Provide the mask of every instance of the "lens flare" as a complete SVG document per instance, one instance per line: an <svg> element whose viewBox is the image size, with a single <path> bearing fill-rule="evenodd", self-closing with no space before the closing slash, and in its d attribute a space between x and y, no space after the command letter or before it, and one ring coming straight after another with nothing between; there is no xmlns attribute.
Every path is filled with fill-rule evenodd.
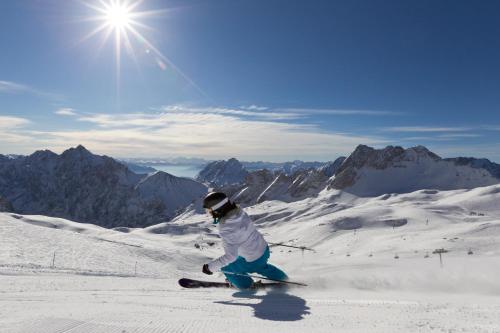
<svg viewBox="0 0 500 333"><path fill-rule="evenodd" d="M84 21L94 21L98 22L98 26L81 40L83 41L98 35L102 36L100 44L97 53L108 40L110 36L114 35L117 91L119 96L120 75L122 48L126 50L128 55L132 57L138 68L138 61L134 45L138 46L142 52L151 56L153 60L162 71L170 69L185 80L200 93L206 97L207 95L186 75L163 54L162 54L156 46L145 37L142 31L153 29L143 22L146 18L165 14L170 11L167 9L140 11L136 10L145 0L96 0L91 1L82 0L84 5L96 12L95 16L87 17Z"/></svg>

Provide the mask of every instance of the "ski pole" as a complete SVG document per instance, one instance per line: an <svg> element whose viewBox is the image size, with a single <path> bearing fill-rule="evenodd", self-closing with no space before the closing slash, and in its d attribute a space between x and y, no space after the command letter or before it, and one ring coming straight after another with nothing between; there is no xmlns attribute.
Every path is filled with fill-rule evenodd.
<svg viewBox="0 0 500 333"><path fill-rule="evenodd" d="M225 271L220 271L224 273L224 274L228 274L232 275L249 277L254 278L263 279L277 282L291 284L303 286L307 286L307 284L296 282L287 281L283 280L269 278L261 276L255 275L249 275L236 273Z"/></svg>
<svg viewBox="0 0 500 333"><path fill-rule="evenodd" d="M299 246L286 245L282 243L273 243L269 242L268 244L276 246L281 246L286 247L295 248L303 250L309 250L307 251L317 252L314 249L308 248L304 246L297 247Z"/></svg>

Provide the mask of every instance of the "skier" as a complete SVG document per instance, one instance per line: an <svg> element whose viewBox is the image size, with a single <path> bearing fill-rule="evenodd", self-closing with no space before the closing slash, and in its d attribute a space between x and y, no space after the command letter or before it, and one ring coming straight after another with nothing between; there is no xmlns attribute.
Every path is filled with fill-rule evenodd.
<svg viewBox="0 0 500 333"><path fill-rule="evenodd" d="M222 241L225 253L224 255L204 265L202 269L203 273L211 275L213 271L221 270L232 285L240 289L250 289L257 288L260 283L254 283L247 273L258 273L265 277L276 280L288 280L287 275L280 269L272 265L267 263L270 256L269 246L263 237L256 229L250 217L238 206L229 200L225 194L220 192L211 192L204 198L203 207L210 213L214 220L213 223L218 225L219 231Z"/></svg>

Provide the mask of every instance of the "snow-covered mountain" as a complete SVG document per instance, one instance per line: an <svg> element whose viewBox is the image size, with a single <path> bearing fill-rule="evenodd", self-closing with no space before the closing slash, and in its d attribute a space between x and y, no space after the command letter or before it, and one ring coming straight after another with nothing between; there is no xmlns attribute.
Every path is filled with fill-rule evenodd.
<svg viewBox="0 0 500 333"><path fill-rule="evenodd" d="M295 174L313 169L320 169L326 174L331 176L345 158L343 156L332 162L306 162L298 160L280 163L266 162L259 161L257 162L238 161L237 159L232 158L226 161L224 160L212 162L206 165L204 169L200 171L197 180L209 183L217 187L245 183L246 176L250 173L263 170L267 170L273 173L280 173L290 177Z"/></svg>
<svg viewBox="0 0 500 333"><path fill-rule="evenodd" d="M470 157L460 157L456 158L447 158L443 160L447 161L451 161L460 166L469 166L473 168L480 169L484 169L488 171L492 176L500 179L500 164L493 163L487 159L478 159Z"/></svg>
<svg viewBox="0 0 500 333"><path fill-rule="evenodd" d="M66 150L60 156L48 150L36 152L29 156L12 159L0 158L0 194L12 207L14 212L26 214L39 214L66 218L107 227L126 226L146 226L170 219L179 211L206 194L207 189L204 185L189 179L175 177L163 172L158 172L145 177L133 173L124 165L109 157L94 155L82 146Z"/></svg>
<svg viewBox="0 0 500 333"><path fill-rule="evenodd" d="M211 162L202 170L201 170L196 178L199 181L208 183L218 187L227 185L240 183L244 181L246 176L248 175L248 171L244 167L236 158L232 158L227 161L223 160Z"/></svg>
<svg viewBox="0 0 500 333"><path fill-rule="evenodd" d="M283 172L273 172L266 169L249 173L244 182L240 184L235 184L219 188L226 193L235 201L240 204L247 205L251 205L271 200L279 200L289 202L300 200L309 197L314 197L327 186L329 178L329 172L332 172L332 168L337 167L341 164L335 162L320 169L300 170L289 176Z"/></svg>
<svg viewBox="0 0 500 333"><path fill-rule="evenodd" d="M331 162L306 162L299 160L295 160L295 161L279 163L267 162L258 161L260 162L241 162L247 171L251 172L266 169L275 172L281 172L287 175L291 175L299 171L320 168L325 166L331 164Z"/></svg>
<svg viewBox="0 0 500 333"><path fill-rule="evenodd" d="M326 186L328 178L332 176L342 163L345 158L341 157L333 162L328 163L295 161L285 163L241 162L233 158L227 161L221 161L213 162L200 172L197 180L209 183L217 189L227 193L240 204L248 205L269 200L276 200L293 201L310 195L314 196ZM270 166L271 169L263 168L252 172L247 171L247 164L252 168Z"/></svg>
<svg viewBox="0 0 500 333"><path fill-rule="evenodd" d="M440 190L467 189L500 183L500 179L482 166L473 162L479 160L469 160L464 164L462 159L443 159L422 146L405 149L401 147L389 146L383 149L375 149L361 144L342 164L329 184L329 188L340 189L361 196L375 196L387 193L406 193L421 189L436 189Z"/></svg>

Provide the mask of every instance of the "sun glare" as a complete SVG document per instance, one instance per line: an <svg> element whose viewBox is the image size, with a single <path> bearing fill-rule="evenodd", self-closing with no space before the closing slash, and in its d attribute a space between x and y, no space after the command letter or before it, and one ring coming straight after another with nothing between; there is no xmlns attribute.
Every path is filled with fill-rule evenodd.
<svg viewBox="0 0 500 333"><path fill-rule="evenodd" d="M122 4L118 3L115 3L106 10L106 16L105 20L109 23L108 24L116 29L121 29L128 26L130 24L131 18L130 10Z"/></svg>
<svg viewBox="0 0 500 333"><path fill-rule="evenodd" d="M152 54L155 58L154 60L157 64L159 58L162 63L168 62L165 56L150 42L145 37L141 32L141 29L152 29L142 22L145 18L161 14L166 10L160 10L138 11L137 8L141 5L144 0L94 0L82 2L88 7L94 11L96 15L88 17L85 21L94 21L98 22L98 26L86 36L81 41L88 39L96 35L101 35L101 39L97 54L110 37L114 38L116 70L117 80L117 89L119 90L120 71L121 65L122 49L123 47L130 57L138 64L137 54L142 53Z"/></svg>
<svg viewBox="0 0 500 333"><path fill-rule="evenodd" d="M98 23L97 27L83 38L81 42L97 35L101 35L100 45L96 50L97 55L111 36L114 36L115 56L117 84L117 95L119 95L120 77L122 50L123 47L126 52L134 61L138 66L138 55L152 57L153 63L157 64L158 68L163 71L169 69L183 78L204 96L206 95L197 85L165 56L159 50L156 46L147 39L141 31L148 30L152 30L152 28L145 24L144 20L149 17L158 16L170 11L166 9L139 11L138 9L145 0L81 0L83 4L96 13L96 14L85 18L84 21L94 21Z"/></svg>

